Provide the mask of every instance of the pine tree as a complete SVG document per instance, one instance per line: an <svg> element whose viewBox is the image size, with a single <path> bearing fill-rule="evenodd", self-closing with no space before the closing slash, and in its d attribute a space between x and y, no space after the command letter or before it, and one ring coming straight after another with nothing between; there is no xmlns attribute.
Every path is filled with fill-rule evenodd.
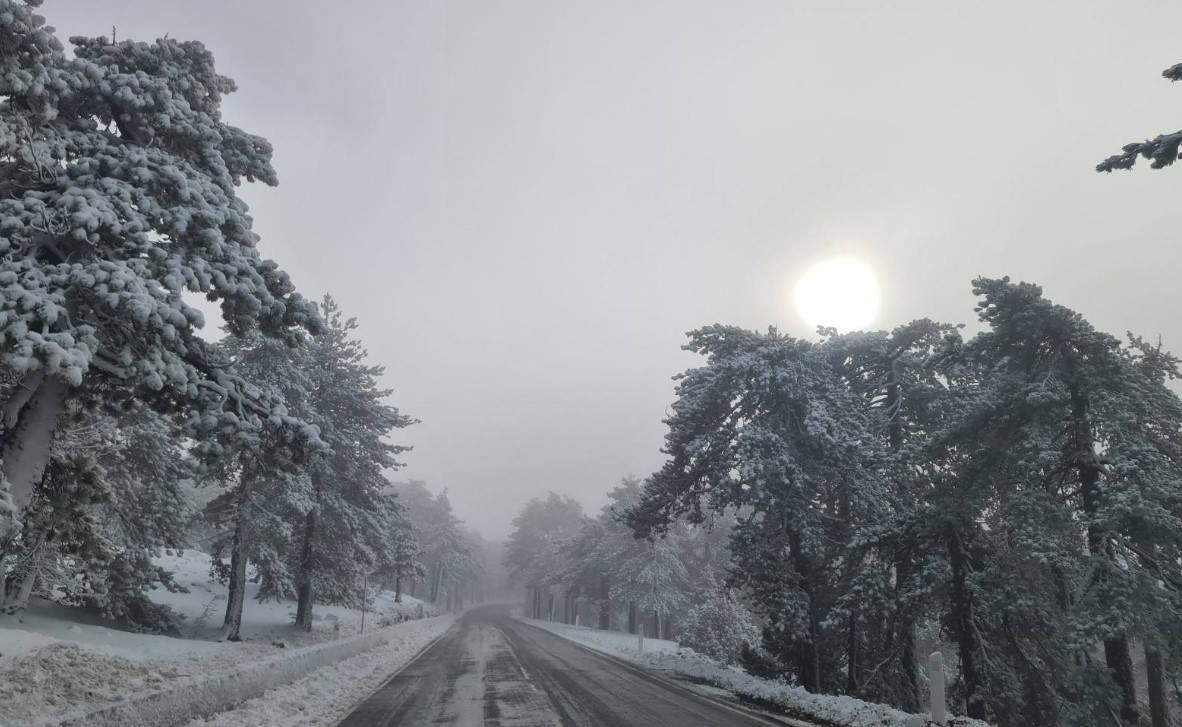
<svg viewBox="0 0 1182 727"><path fill-rule="evenodd" d="M783 336L773 329L764 335L731 327L715 326L692 332L687 349L707 356L707 365L681 375L666 442L667 464L649 480L639 503L625 517L638 535L647 537L667 532L671 523L686 514L690 523L702 523L708 510L745 509L731 539L736 565L733 582L747 590L758 613L767 620L765 646L792 667L800 684L812 692L831 688L838 683L836 658L845 639L826 622L840 592L833 570L825 566L836 558L834 544L844 544L850 522L874 520L886 496L880 472L865 455L865 443L873 440L863 407L830 364L824 347Z"/></svg>
<svg viewBox="0 0 1182 727"><path fill-rule="evenodd" d="M383 555L377 574L382 583L382 590L388 590L393 587L395 594L395 602L401 603L406 586L425 577L427 571L420 561L421 549L419 530L410 519L407 507L400 502L396 493L392 492L387 489L383 495L388 501L385 505L389 518L386 527L387 542L382 550Z"/></svg>
<svg viewBox="0 0 1182 727"><path fill-rule="evenodd" d="M358 606L369 597L360 589L367 576L390 562L390 530L402 521L397 501L381 495L387 483L383 472L400 466L395 457L407 449L385 440L395 429L409 426L413 421L383 401L391 392L379 387L384 368L366 364L367 353L355 337L356 319L345 319L331 297L325 297L321 311L327 329L307 345L307 361L310 395L296 406L301 418L315 424L331 450L314 459L311 469L314 503L304 516L297 564L297 625L310 629L314 593L324 602Z"/></svg>
<svg viewBox="0 0 1182 727"><path fill-rule="evenodd" d="M5 160L0 167L0 346L5 364L21 377L3 404L0 419L0 517L6 530L16 528L47 465L64 401L93 372L135 392L157 409L182 412L187 435L200 436L226 429L253 430L278 412L242 380L233 374L197 334L202 315L183 301L185 291L220 301L227 328L237 336L260 332L290 341L319 326L314 308L296 295L286 274L259 256L246 205L235 194L242 181L276 182L267 142L222 121L221 99L236 88L231 80L215 72L211 53L199 43L162 39L153 44L74 37L71 57L34 9L41 3L0 0L0 156Z"/></svg>
<svg viewBox="0 0 1182 727"><path fill-rule="evenodd" d="M1099 163L1095 169L1100 172L1131 169L1139 157L1150 160L1152 169L1159 169L1172 165L1179 157L1179 150L1182 145L1182 130L1171 133L1161 134L1151 140L1126 144L1120 154L1114 155ZM1171 81L1182 80L1182 64L1177 64L1164 70L1161 75Z"/></svg>
<svg viewBox="0 0 1182 727"><path fill-rule="evenodd" d="M740 600L735 592L718 583L713 576L708 574L701 589L694 600L694 604L688 611L681 625L679 643L726 664L737 663L744 649L760 644L761 632L749 610Z"/></svg>
<svg viewBox="0 0 1182 727"><path fill-rule="evenodd" d="M913 461L925 456L924 450L933 430L932 406L947 390L932 362L935 352L956 329L923 318L888 332L858 332L842 335L826 330L825 347L835 370L844 378L853 393L862 399L878 442L872 448L882 448L879 463L889 487L882 519L876 523L859 523L845 565L846 584L839 609L848 621L847 691L872 700L891 703L912 712L920 709L915 631L918 623L928 617L927 597L933 585L930 566L935 560L930 543L918 536L923 522L916 518L916 503L925 493ZM862 678L862 663L873 664Z"/></svg>
<svg viewBox="0 0 1182 727"><path fill-rule="evenodd" d="M563 555L563 547L577 535L585 519L581 505L569 497L550 492L546 498L533 498L525 504L513 521L514 529L508 538L504 559L512 579L527 589L531 596L530 616L534 618L552 618L556 597L566 591L567 563Z"/></svg>
<svg viewBox="0 0 1182 727"><path fill-rule="evenodd" d="M314 424L305 424L308 434L298 433L289 427L271 426L245 438L232 430L213 439L213 446L198 450L204 471L203 480L222 488L222 493L207 502L204 517L224 535L213 542L212 561L213 574L228 583L227 605L222 634L226 640L239 641L249 563L255 563L262 581L260 591L271 595L294 594L296 575L290 566L289 549L297 539L298 524L316 502L311 463L328 449ZM223 343L238 368L257 378L260 392L271 400L301 402L311 395L313 385L307 360L308 345L290 346L273 339L257 335L230 338ZM228 554L229 564L222 560Z"/></svg>
<svg viewBox="0 0 1182 727"><path fill-rule="evenodd" d="M392 490L396 495L407 519L414 524L418 538L418 558L424 568L423 582L426 586L426 593L417 595L437 604L454 590L456 577L470 575L479 570L473 543L462 527L462 521L455 516L446 490L433 496L421 480L393 483ZM412 580L412 596L418 583Z"/></svg>
<svg viewBox="0 0 1182 727"><path fill-rule="evenodd" d="M33 593L67 605L80 606L118 620L131 630L176 631L180 619L167 608L151 603L147 592L156 585L178 590L170 575L150 560L163 547L183 547L192 511L181 485L192 473L173 424L132 400L122 400L108 387L87 387L67 405L57 446L19 537L7 540L4 556L14 565L6 578L6 611L18 615Z"/></svg>

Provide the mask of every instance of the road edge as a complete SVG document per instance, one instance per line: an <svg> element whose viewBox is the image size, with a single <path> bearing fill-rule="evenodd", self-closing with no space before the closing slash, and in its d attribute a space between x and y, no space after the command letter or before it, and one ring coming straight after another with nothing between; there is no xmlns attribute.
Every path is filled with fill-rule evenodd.
<svg viewBox="0 0 1182 727"><path fill-rule="evenodd" d="M514 617L516 622L563 640L589 653L603 658L629 670L667 686L677 691L717 706L773 724L795 727L824 727L823 723L813 722L806 722L796 717L768 712L703 694L680 682L656 671L609 653L592 648L571 639L567 639L553 632L530 623L522 619Z"/></svg>
<svg viewBox="0 0 1182 727"><path fill-rule="evenodd" d="M336 720L330 723L330 727L338 727L363 703L385 687L391 681L416 662L426 652L433 647L442 639L455 628L458 623L458 619L444 631L432 639L417 651L403 664L385 678L373 689L350 704L340 715Z"/></svg>

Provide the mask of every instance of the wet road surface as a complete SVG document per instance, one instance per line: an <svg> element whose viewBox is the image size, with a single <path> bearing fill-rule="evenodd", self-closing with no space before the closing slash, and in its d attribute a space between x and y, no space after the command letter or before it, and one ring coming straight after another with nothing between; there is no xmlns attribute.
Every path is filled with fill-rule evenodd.
<svg viewBox="0 0 1182 727"><path fill-rule="evenodd" d="M471 610L448 633L387 682L338 724L342 727L553 727L752 727L780 723L703 699L663 678L587 650L557 636L512 619L504 607L491 606Z"/></svg>

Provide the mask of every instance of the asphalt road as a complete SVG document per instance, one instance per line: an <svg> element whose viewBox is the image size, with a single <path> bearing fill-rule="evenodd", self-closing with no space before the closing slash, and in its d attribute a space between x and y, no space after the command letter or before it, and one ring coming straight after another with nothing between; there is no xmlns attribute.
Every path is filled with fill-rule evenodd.
<svg viewBox="0 0 1182 727"><path fill-rule="evenodd" d="M584 649L557 636L512 619L505 608L492 606L470 610L452 629L342 720L341 727L429 727L437 724L458 727L763 727L779 723L699 696L663 678Z"/></svg>

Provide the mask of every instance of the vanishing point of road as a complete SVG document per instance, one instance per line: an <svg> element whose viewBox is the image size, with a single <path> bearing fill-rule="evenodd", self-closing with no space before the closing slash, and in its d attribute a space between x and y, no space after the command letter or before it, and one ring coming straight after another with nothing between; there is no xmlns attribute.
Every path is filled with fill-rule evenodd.
<svg viewBox="0 0 1182 727"><path fill-rule="evenodd" d="M360 704L338 724L342 727L557 727L761 727L785 722L697 695L688 688L647 671L594 652L545 631L513 619L505 607L489 606L468 611L447 633Z"/></svg>

